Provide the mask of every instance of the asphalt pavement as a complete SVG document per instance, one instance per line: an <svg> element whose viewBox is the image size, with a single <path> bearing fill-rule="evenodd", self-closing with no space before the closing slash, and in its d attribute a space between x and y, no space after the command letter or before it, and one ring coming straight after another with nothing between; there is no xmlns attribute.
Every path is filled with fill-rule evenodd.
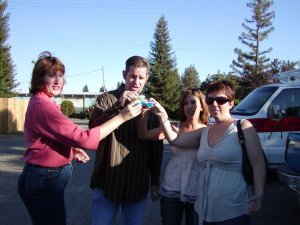
<svg viewBox="0 0 300 225"><path fill-rule="evenodd" d="M22 155L26 149L23 135L0 135L0 216L0 225L30 225L31 222L26 210L17 192L17 185L18 177L22 170L24 164L22 160ZM90 225L90 213L92 194L92 189L89 188L89 183L90 177L93 167L95 152L91 151L87 151L91 159L87 164L79 164L73 161L74 170L73 171L73 175L65 190L65 198L67 213L67 221L68 225ZM159 202L152 202L149 197L145 214L144 225L161 225L160 219ZM119 214L114 225L120 225L120 216Z"/></svg>
<svg viewBox="0 0 300 225"><path fill-rule="evenodd" d="M22 155L26 149L23 135L0 135L0 225L30 225L31 223L27 211L17 193L17 185L18 177L23 168ZM296 225L300 224L300 207L297 203L296 195L284 184L278 181L275 172L269 178L267 184L262 209L259 214L255 216L253 225ZM67 219L68 225L90 225L90 211L91 207L92 191L89 187L89 183L90 177L93 167L95 152L88 151L91 160L86 164L73 163L74 168L72 177L65 191L65 197L67 213ZM161 225L159 202L152 202L149 197L145 213L144 225ZM166 142L162 166L162 174L170 156L170 152L168 150L169 146ZM114 225L120 225L120 216L119 214ZM86 128L86 122L79 121L80 126Z"/></svg>

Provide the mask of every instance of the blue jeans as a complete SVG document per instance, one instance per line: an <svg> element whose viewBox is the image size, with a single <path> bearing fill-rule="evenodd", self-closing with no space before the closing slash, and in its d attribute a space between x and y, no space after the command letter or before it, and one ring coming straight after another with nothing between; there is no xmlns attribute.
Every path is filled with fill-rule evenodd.
<svg viewBox="0 0 300 225"><path fill-rule="evenodd" d="M72 165L70 164L65 166L52 168L47 167L43 167L27 164L26 164L22 172L19 177L18 184L18 192L21 198L27 209L32 221L33 225L66 225L66 215L64 197L64 191L67 184L72 174Z"/></svg>
<svg viewBox="0 0 300 225"><path fill-rule="evenodd" d="M204 221L203 224L204 225L251 225L252 223L252 221L251 216L243 215L241 216L240 216L230 219L218 222L208 222Z"/></svg>
<svg viewBox="0 0 300 225"><path fill-rule="evenodd" d="M161 206L161 210L162 224L165 225L181 225L183 214L185 211L185 224L188 225L194 225L195 216L194 205L195 204L189 203L185 203L176 198L170 198L163 196L161 196L161 201L160 199Z"/></svg>
<svg viewBox="0 0 300 225"><path fill-rule="evenodd" d="M92 225L113 225L115 219L117 215L120 205L122 209L122 225L142 225L143 223L144 213L147 201L147 197L138 202L130 203L117 203L113 202L106 198L103 194L103 190L99 188L95 188L93 197L92 202L92 210L91 214L92 218Z"/></svg>

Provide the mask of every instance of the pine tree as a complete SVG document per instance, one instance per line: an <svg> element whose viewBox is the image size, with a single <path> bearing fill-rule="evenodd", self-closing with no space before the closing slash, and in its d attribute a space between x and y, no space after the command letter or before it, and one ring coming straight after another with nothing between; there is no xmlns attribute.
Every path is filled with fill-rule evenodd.
<svg viewBox="0 0 300 225"><path fill-rule="evenodd" d="M99 92L105 92L106 90L104 86L101 86Z"/></svg>
<svg viewBox="0 0 300 225"><path fill-rule="evenodd" d="M122 82L118 81L117 84L116 89L118 89L122 84Z"/></svg>
<svg viewBox="0 0 300 225"><path fill-rule="evenodd" d="M199 88L200 84L199 74L194 66L195 65L192 65L185 69L184 73L181 78L182 85L183 89L190 88Z"/></svg>
<svg viewBox="0 0 300 225"><path fill-rule="evenodd" d="M15 95L14 90L18 85L14 77L15 75L15 71L12 59L11 60L10 49L10 45L6 43L6 41L8 37L9 25L8 27L9 14L5 14L4 12L7 6L7 2L5 0L4 2L0 1L0 97L11 97Z"/></svg>
<svg viewBox="0 0 300 225"><path fill-rule="evenodd" d="M299 67L300 63L300 62L296 62L288 60L287 61L283 60L275 59L271 62L271 74L273 75L277 73L291 70L295 70L298 65Z"/></svg>
<svg viewBox="0 0 300 225"><path fill-rule="evenodd" d="M89 90L87 85L84 85L82 92L89 92Z"/></svg>
<svg viewBox="0 0 300 225"><path fill-rule="evenodd" d="M250 0L252 1L246 5L251 9L252 14L251 19L245 19L245 23L242 24L243 28L247 31L242 33L239 38L243 45L247 46L250 50L248 53L238 48L234 50L237 55L237 61L233 60L231 67L233 68L233 72L241 76L241 85L244 87L243 92L244 97L252 90L269 82L270 76L269 70L271 66L270 63L270 58L267 58L266 54L273 50L270 48L263 50L261 48L261 42L268 38L269 34L275 29L272 25L272 20L275 16L274 11L268 11L274 2L270 0Z"/></svg>
<svg viewBox="0 0 300 225"><path fill-rule="evenodd" d="M201 82L200 90L205 93L206 93L208 86L211 82L217 81L226 80L230 81L234 86L236 90L237 90L239 78L235 76L232 72L227 73L227 74L223 72L222 74L219 70L216 74L211 75L209 74L203 82Z"/></svg>
<svg viewBox="0 0 300 225"><path fill-rule="evenodd" d="M174 119L178 117L179 97L181 89L180 88L180 77L178 71L176 67L176 58L173 51L170 43L171 39L169 33L166 20L164 16L161 16L156 24L156 28L154 34L154 41L150 43L151 50L149 58L150 69L149 74L149 81L145 88L145 94L156 99L164 106L168 113L170 117Z"/></svg>

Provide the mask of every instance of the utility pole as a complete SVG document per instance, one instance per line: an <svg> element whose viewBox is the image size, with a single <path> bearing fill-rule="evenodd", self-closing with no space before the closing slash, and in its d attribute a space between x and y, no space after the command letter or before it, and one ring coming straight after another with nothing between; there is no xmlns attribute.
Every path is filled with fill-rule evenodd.
<svg viewBox="0 0 300 225"><path fill-rule="evenodd" d="M102 64L102 68L101 68L103 76L103 91L105 92L106 91L105 87L105 83L104 72L104 68Z"/></svg>

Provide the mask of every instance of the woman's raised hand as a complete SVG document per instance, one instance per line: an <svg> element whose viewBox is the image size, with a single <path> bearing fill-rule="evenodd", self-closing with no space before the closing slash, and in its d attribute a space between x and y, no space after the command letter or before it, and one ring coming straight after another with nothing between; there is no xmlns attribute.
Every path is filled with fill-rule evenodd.
<svg viewBox="0 0 300 225"><path fill-rule="evenodd" d="M156 114L160 119L162 121L164 121L168 119L168 115L167 115L166 111L163 106L153 98L151 98L148 100L155 103L155 104L153 108L151 108L152 112Z"/></svg>
<svg viewBox="0 0 300 225"><path fill-rule="evenodd" d="M142 106L140 102L132 102L129 104L120 111L119 113L123 118L126 121L131 119L139 115L142 111Z"/></svg>

